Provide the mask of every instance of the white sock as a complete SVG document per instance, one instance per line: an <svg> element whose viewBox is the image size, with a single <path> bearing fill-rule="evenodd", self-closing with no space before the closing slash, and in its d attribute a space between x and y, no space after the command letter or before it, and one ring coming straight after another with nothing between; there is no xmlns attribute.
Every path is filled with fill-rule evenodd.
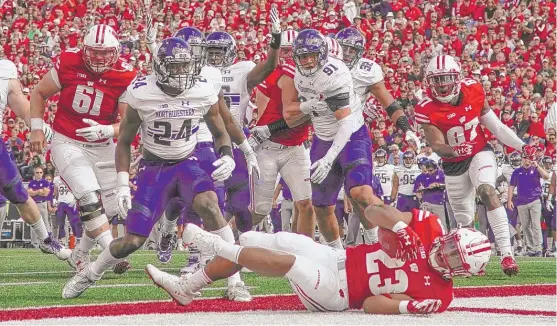
<svg viewBox="0 0 557 326"><path fill-rule="evenodd" d="M523 247L523 243L522 239L518 239L520 240L517 240L517 246L519 247Z"/></svg>
<svg viewBox="0 0 557 326"><path fill-rule="evenodd" d="M335 240L327 243L328 246L332 248L339 249L344 249L340 237Z"/></svg>
<svg viewBox="0 0 557 326"><path fill-rule="evenodd" d="M48 236L48 232L45 225L44 221L41 216L41 218L34 224L30 225L33 231L41 242L45 240Z"/></svg>
<svg viewBox="0 0 557 326"><path fill-rule="evenodd" d="M378 231L379 227L373 227L375 228L368 229L364 229L363 235L364 233L364 239L366 244L373 244L378 242Z"/></svg>
<svg viewBox="0 0 557 326"><path fill-rule="evenodd" d="M112 235L110 230L108 230L103 232L96 238L96 242L101 246L103 250L109 247L109 246L113 239Z"/></svg>
<svg viewBox="0 0 557 326"><path fill-rule="evenodd" d="M221 237L229 246L223 244L220 249L217 253L218 255L235 263L238 263L238 257L240 252L242 248L241 246L234 245L235 241L233 232L229 224L219 230L211 231L211 233L215 234ZM233 285L241 281L240 274L236 273L228 278L228 284Z"/></svg>
<svg viewBox="0 0 557 326"><path fill-rule="evenodd" d="M549 252L552 248L553 241L553 237L547 237L547 250L549 250Z"/></svg>
<svg viewBox="0 0 557 326"><path fill-rule="evenodd" d="M92 273L94 278L97 280L101 278L105 271L110 269L120 262L125 259L120 259L113 257L110 251L109 247L106 247L101 253L94 262L90 265L90 269Z"/></svg>
<svg viewBox="0 0 557 326"><path fill-rule="evenodd" d="M76 245L76 249L80 250L86 253L89 253L93 248L96 244L96 240L90 237L84 232L80 242L79 243L77 247Z"/></svg>
<svg viewBox="0 0 557 326"><path fill-rule="evenodd" d="M175 230L177 222L177 219L171 221L166 218L166 214L164 212L163 214L160 220L161 220L161 233L167 233L165 234L172 233L175 231Z"/></svg>
<svg viewBox="0 0 557 326"><path fill-rule="evenodd" d="M191 286L190 288L192 292L197 292L204 288L204 287L212 283L212 280L208 277L203 268L198 270L195 273L194 272L190 278L191 284L190 282Z"/></svg>
<svg viewBox="0 0 557 326"><path fill-rule="evenodd" d="M510 237L507 214L505 208L502 206L491 211L487 211L487 218L492 230L495 237L495 241L499 250L503 256L513 255L512 248L510 241Z"/></svg>

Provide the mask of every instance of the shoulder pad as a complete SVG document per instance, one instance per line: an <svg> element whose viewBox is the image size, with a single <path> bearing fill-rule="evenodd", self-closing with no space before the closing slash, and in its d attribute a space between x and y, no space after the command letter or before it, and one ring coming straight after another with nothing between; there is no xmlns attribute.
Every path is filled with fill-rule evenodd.
<svg viewBox="0 0 557 326"><path fill-rule="evenodd" d="M16 79L18 78L18 74L17 69L15 65L12 61L4 59L0 60L0 79Z"/></svg>

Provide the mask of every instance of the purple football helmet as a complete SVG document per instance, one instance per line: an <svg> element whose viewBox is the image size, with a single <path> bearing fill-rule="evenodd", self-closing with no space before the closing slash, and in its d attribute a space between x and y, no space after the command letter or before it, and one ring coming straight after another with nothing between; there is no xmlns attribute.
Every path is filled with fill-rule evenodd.
<svg viewBox="0 0 557 326"><path fill-rule="evenodd" d="M314 29L306 29L299 33L294 42L293 47L293 58L298 71L302 76L311 76L321 69L327 62L328 56L328 50L327 43L324 36ZM309 59L313 56L314 60Z"/></svg>
<svg viewBox="0 0 557 326"><path fill-rule="evenodd" d="M415 155L413 151L411 150L407 150L403 155L403 164L405 167L410 168L414 163L415 159Z"/></svg>
<svg viewBox="0 0 557 326"><path fill-rule="evenodd" d="M219 68L227 67L233 64L236 58L236 44L234 38L229 34L225 32L213 32L207 36L205 40L207 55L207 64L214 67Z"/></svg>
<svg viewBox="0 0 557 326"><path fill-rule="evenodd" d="M342 30L337 33L335 37L340 44L342 48L343 52L343 60L350 70L352 69L357 62L361 59L365 50L365 39L363 35L356 28L350 27Z"/></svg>
<svg viewBox="0 0 557 326"><path fill-rule="evenodd" d="M191 49L193 57L196 61L196 69L198 75L202 68L202 67L206 65L206 59L205 38L203 33L198 29L194 27L184 27L175 33L174 37L180 38L187 42Z"/></svg>
<svg viewBox="0 0 557 326"><path fill-rule="evenodd" d="M377 162L377 166L382 166L386 164L387 162L387 153L386 151L382 149L378 149L374 154L376 162Z"/></svg>
<svg viewBox="0 0 557 326"><path fill-rule="evenodd" d="M154 58L153 68L156 76L158 85L164 93L173 96L178 96L187 89L193 87L196 75L195 70L195 62L192 56L190 47L184 40L174 37L170 37L162 41Z"/></svg>

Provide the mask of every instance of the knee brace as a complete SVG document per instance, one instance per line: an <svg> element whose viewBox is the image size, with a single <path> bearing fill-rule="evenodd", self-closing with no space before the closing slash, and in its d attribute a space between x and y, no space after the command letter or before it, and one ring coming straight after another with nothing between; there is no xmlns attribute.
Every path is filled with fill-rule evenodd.
<svg viewBox="0 0 557 326"><path fill-rule="evenodd" d="M101 194L101 200L103 208L106 213L107 216L114 216L118 215L117 206L116 196L116 192L114 188L110 190L102 191Z"/></svg>
<svg viewBox="0 0 557 326"><path fill-rule="evenodd" d="M87 231L92 231L99 228L106 223L108 223L108 220L105 214L99 199L100 193L97 191L86 194L79 199L79 208L81 221L83 222L83 225Z"/></svg>

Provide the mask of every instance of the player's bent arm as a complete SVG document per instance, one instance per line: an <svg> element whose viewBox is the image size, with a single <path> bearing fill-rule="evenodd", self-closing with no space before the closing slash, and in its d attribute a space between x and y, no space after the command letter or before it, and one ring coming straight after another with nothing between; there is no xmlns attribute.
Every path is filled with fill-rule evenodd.
<svg viewBox="0 0 557 326"><path fill-rule="evenodd" d="M8 83L8 94L7 103L9 107L13 110L16 115L23 118L28 127L30 125L30 104L27 98L23 93L22 86L18 80L14 79L10 79ZM35 92L33 90L32 96ZM43 115L44 113L44 107L43 109Z"/></svg>
<svg viewBox="0 0 557 326"><path fill-rule="evenodd" d="M401 314L400 307L401 301L405 301L412 300L412 298L404 294L387 294L385 295L378 295L369 297L364 301L363 305L363 309L365 313L372 314L385 314L383 315Z"/></svg>
<svg viewBox="0 0 557 326"><path fill-rule="evenodd" d="M267 58L265 61L258 64L248 73L247 78L246 84L248 92L251 93L252 89L256 86L262 82L274 71L277 66L278 62L280 45L281 34L280 33L276 34L272 34L272 38L271 42L270 47L267 53Z"/></svg>
<svg viewBox="0 0 557 326"><path fill-rule="evenodd" d="M39 119L43 120L45 110L46 106L46 101L61 90L61 87L56 70L52 68L49 73L46 74L36 86L31 94L30 109L30 115L31 119Z"/></svg>
<svg viewBox="0 0 557 326"><path fill-rule="evenodd" d="M372 94L379 102L383 108L384 108L392 122L400 129L405 132L411 129L409 122L402 108L399 103L395 100L385 86L384 81L381 81L369 86L369 90Z"/></svg>
<svg viewBox="0 0 557 326"><path fill-rule="evenodd" d="M300 108L301 103L298 100L298 92L295 87L293 79L288 76L284 75L279 78L278 85L282 91L281 93L283 110L283 117L288 127L292 128L301 124L306 121L310 118L308 114L303 113Z"/></svg>
<svg viewBox="0 0 557 326"><path fill-rule="evenodd" d="M224 123L225 128L231 139L235 144L240 145L247 140L239 124L236 120L232 115L228 107L227 106L221 91L218 102L219 109L219 113Z"/></svg>
<svg viewBox="0 0 557 326"><path fill-rule="evenodd" d="M388 205L382 204L380 205L371 205L365 209L364 215L368 221L374 225L378 226L385 229L392 230L397 223L402 222L407 225L411 223L412 217L412 213L406 212L402 212L395 208Z"/></svg>
<svg viewBox="0 0 557 326"><path fill-rule="evenodd" d="M231 152L231 141L229 136L227 132L222 118L219 113L219 101L218 103L213 104L207 113L205 114L204 119L210 131L214 138L215 145L217 152L222 154L221 151L221 147L228 146ZM229 154L232 156L232 153Z"/></svg>
<svg viewBox="0 0 557 326"><path fill-rule="evenodd" d="M526 144L519 138L517 134L513 131L500 120L490 108L486 100L484 106L481 112L480 122L504 144L518 150L522 150L522 147Z"/></svg>
<svg viewBox="0 0 557 326"><path fill-rule="evenodd" d="M327 99L330 109L334 111L335 117L337 120L338 125L338 129L331 146L327 152L326 156L334 160L346 145L350 139L353 132L354 124L354 116L352 115L350 107L345 107L340 109L334 104L334 100Z"/></svg>
<svg viewBox="0 0 557 326"><path fill-rule="evenodd" d="M116 168L117 172L124 172L129 173L131 158L131 146L133 142L141 124L141 119L137 111L131 107L128 107L120 124L121 129L116 147L115 160Z"/></svg>
<svg viewBox="0 0 557 326"><path fill-rule="evenodd" d="M398 193L399 181L398 175L395 173L393 174L392 187L391 196L391 200L395 200Z"/></svg>
<svg viewBox="0 0 557 326"><path fill-rule="evenodd" d="M447 145L445 142L443 134L436 126L429 124L421 124L424 131L425 137L434 152L440 156L444 158L451 158L455 156L455 154L451 146Z"/></svg>
<svg viewBox="0 0 557 326"><path fill-rule="evenodd" d="M539 174L542 179L547 180L550 178L550 174L542 167L543 166L537 165L537 169Z"/></svg>

